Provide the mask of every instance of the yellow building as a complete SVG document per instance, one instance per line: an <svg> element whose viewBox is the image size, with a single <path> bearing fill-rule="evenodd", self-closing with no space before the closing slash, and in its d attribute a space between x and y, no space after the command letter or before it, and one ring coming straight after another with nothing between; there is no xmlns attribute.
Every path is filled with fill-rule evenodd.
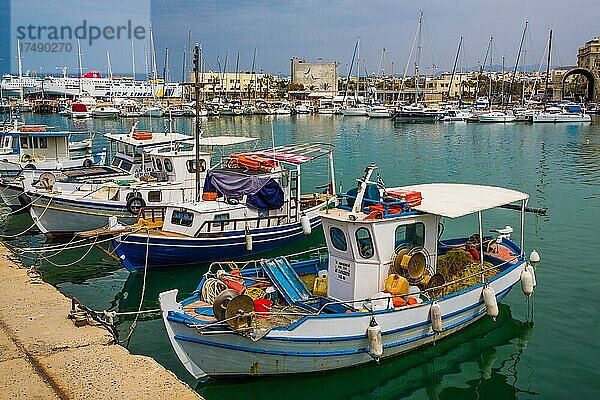
<svg viewBox="0 0 600 400"><path fill-rule="evenodd" d="M266 97L276 91L275 83L275 79L272 75L243 72L238 73L230 72L222 73L210 71L209 72L200 73L201 91L204 97L219 97L219 96L231 98L251 98ZM191 77L191 83L195 82L195 77L193 73Z"/></svg>

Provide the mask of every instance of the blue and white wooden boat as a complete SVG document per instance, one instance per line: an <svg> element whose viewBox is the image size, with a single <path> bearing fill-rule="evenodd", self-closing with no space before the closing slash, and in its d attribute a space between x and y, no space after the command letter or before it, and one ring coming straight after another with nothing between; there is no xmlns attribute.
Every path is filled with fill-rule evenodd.
<svg viewBox="0 0 600 400"><path fill-rule="evenodd" d="M132 231L121 234L114 239L115 251L124 266L131 271L167 266L192 265L245 257L276 248L309 234L320 224L320 218L316 213L335 197L329 189L324 193L301 194L300 178L302 164L326 157L329 163L329 178L323 187L333 188L333 146L319 143L310 143L290 146L283 146L232 155L225 162L208 172L202 195L203 200L170 204L165 207L142 209L138 222L131 227Z"/></svg>
<svg viewBox="0 0 600 400"><path fill-rule="evenodd" d="M427 184L387 190L369 178L376 167L370 166L353 195L343 195L337 208L320 211L329 257L290 263L282 257L254 262L256 267L230 271L221 263L222 271L210 268L191 297L177 301L177 289L161 293L159 299L166 331L177 356L188 371L196 378L208 376L265 375L316 372L352 367L399 355L456 333L488 314L493 317L498 315L497 301L504 299L515 284L522 280L523 292L532 295L534 283L533 269L524 256L522 228L520 245L510 240L510 229L500 231L499 235L474 244L466 238L439 240L441 219L460 217L507 205L525 212L528 194L497 187L457 184ZM410 287L410 291L391 295L384 292L389 274L420 253L427 262L422 278L436 273L438 259L450 250L472 245L481 256L481 270L474 274L461 276L450 282ZM276 287L280 306L271 308L270 312L258 312L244 300L252 284L261 284ZM327 294L320 297L310 292L299 277L305 274L319 274L328 278ZM242 295L232 294L223 283L239 275L245 289ZM402 193L397 190L422 193L422 203L412 202L390 193ZM480 222L478 238L483 236Z"/></svg>

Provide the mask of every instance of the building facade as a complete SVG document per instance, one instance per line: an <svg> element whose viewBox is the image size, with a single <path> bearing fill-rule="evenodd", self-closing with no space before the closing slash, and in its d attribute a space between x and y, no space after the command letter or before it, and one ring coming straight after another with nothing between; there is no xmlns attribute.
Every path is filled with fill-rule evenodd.
<svg viewBox="0 0 600 400"><path fill-rule="evenodd" d="M593 75L595 85L594 90L595 95L593 99L597 102L600 102L600 35L594 39L590 40L583 46L578 49L578 67L588 69Z"/></svg>
<svg viewBox="0 0 600 400"><path fill-rule="evenodd" d="M338 92L338 81L339 65L335 62L309 62L295 57L291 59L291 84L302 84L304 89L313 92L330 92L333 96Z"/></svg>

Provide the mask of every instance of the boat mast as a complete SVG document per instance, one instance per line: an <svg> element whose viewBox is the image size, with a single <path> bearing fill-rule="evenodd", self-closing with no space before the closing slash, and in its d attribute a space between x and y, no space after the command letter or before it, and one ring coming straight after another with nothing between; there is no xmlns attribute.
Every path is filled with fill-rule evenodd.
<svg viewBox="0 0 600 400"><path fill-rule="evenodd" d="M358 44L358 40L356 41L354 49L352 59L351 61L349 70L347 74L346 85L343 102L344 104L345 105L348 94L349 85L351 76L352 70L357 52Z"/></svg>
<svg viewBox="0 0 600 400"><path fill-rule="evenodd" d="M153 33L152 24L150 21L150 65L152 77L151 83L152 90L152 94L153 100L155 97L155 86L157 78L156 61L156 54L154 44L154 40Z"/></svg>
<svg viewBox="0 0 600 400"><path fill-rule="evenodd" d="M463 36L461 36L459 40L459 43L454 63L451 77L450 81L447 95L447 99L449 100L451 92L453 82L455 75L457 65L460 55L463 40Z"/></svg>
<svg viewBox="0 0 600 400"><path fill-rule="evenodd" d="M418 104L418 100L419 96L418 92L419 90L419 67L421 51L422 29L423 12L421 11L418 27L418 31L417 51L416 58L414 66L415 74L415 104Z"/></svg>
<svg viewBox="0 0 600 400"><path fill-rule="evenodd" d="M492 108L492 64L493 66L492 60L493 56L492 45L492 39L490 42L490 63L489 78L488 99L489 108L490 112Z"/></svg>
<svg viewBox="0 0 600 400"><path fill-rule="evenodd" d="M78 62L79 78L78 83L79 81L79 97L83 96L82 95L82 84L81 80L83 75L82 61L80 43L80 42L79 38L77 42L78 46Z"/></svg>
<svg viewBox="0 0 600 400"><path fill-rule="evenodd" d="M21 50L20 41L21 40L17 39L17 43L18 63L19 83L19 88L20 100L22 104L24 101L24 91L22 73L22 63Z"/></svg>
<svg viewBox="0 0 600 400"><path fill-rule="evenodd" d="M254 48L252 62L251 74L252 80L252 85L248 85L248 100L250 100L251 96L251 86L253 87L254 91L254 97L256 97L256 91L257 79L255 73L256 50L256 49L257 48Z"/></svg>
<svg viewBox="0 0 600 400"><path fill-rule="evenodd" d="M199 96L200 92L199 71L199 44L196 42L194 50L194 73L195 105L196 109L195 128L195 171L196 191L195 195L196 201L200 201L200 172L199 168L200 162L200 140L202 133L200 111L200 107Z"/></svg>
<svg viewBox="0 0 600 400"><path fill-rule="evenodd" d="M358 96L360 77L360 36L358 36L357 41L357 45L356 70L357 68L356 74L357 80L355 88L355 106L357 105L358 101Z"/></svg>
<svg viewBox="0 0 600 400"><path fill-rule="evenodd" d="M168 80L169 60L169 50L167 46L165 49L165 64L163 70L163 97L164 97L166 93Z"/></svg>
<svg viewBox="0 0 600 400"><path fill-rule="evenodd" d="M515 66L511 80L511 82L509 88L509 103L512 103L512 90L514 83L516 75L522 50L526 32L527 30L528 25L528 21L526 21L525 24L518 52Z"/></svg>
<svg viewBox="0 0 600 400"><path fill-rule="evenodd" d="M404 71L400 89L400 92L402 92L402 100L405 100L404 85L406 78L407 73L414 50L415 45L417 41L423 16L423 11L420 11L420 15L417 30L415 34L407 62Z"/></svg>
<svg viewBox="0 0 600 400"><path fill-rule="evenodd" d="M490 36L490 40L489 40L484 59L482 64L479 64L479 74L478 78L476 82L475 95L476 98L479 97L479 89L481 76L483 75L485 64L486 66L488 56L489 56L490 51L493 39L493 36Z"/></svg>
<svg viewBox="0 0 600 400"><path fill-rule="evenodd" d="M111 104L113 101L113 75L111 63L109 50L107 48L106 52L107 62L107 71L109 80L109 84L110 96Z"/></svg>
<svg viewBox="0 0 600 400"><path fill-rule="evenodd" d="M552 37L552 29L550 29L549 36L548 52L547 61L547 65L545 82L544 99L544 112L546 111L548 98L548 87L549 83L550 67L551 59Z"/></svg>
<svg viewBox="0 0 600 400"><path fill-rule="evenodd" d="M504 104L504 84L505 66L505 56L503 56L502 59L502 68L501 81L502 79L501 88L501 106L505 105Z"/></svg>
<svg viewBox="0 0 600 400"><path fill-rule="evenodd" d="M240 52L239 49L237 53L236 64L235 78L234 85L234 93L236 93L237 87L238 89L239 74L239 64L240 56ZM240 85L240 102L241 100L241 83Z"/></svg>
<svg viewBox="0 0 600 400"><path fill-rule="evenodd" d="M136 77L135 58L135 53L134 44L133 40L131 41L132 59L132 74L133 80L135 83Z"/></svg>

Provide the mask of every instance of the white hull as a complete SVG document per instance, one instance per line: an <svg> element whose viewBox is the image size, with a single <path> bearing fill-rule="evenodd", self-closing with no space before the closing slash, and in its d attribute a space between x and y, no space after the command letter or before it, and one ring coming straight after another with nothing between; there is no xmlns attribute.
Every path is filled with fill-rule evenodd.
<svg viewBox="0 0 600 400"><path fill-rule="evenodd" d="M540 113L533 116L533 122L536 123L584 123L591 122L591 116L586 114L555 113Z"/></svg>
<svg viewBox="0 0 600 400"><path fill-rule="evenodd" d="M354 107L350 108L342 109L341 112L344 116L368 116L366 108L362 107Z"/></svg>
<svg viewBox="0 0 600 400"><path fill-rule="evenodd" d="M273 330L260 340L255 341L234 333L203 335L195 328L190 328L176 319L183 311L181 304L176 302L177 290L160 293L159 299L164 321L171 343L184 366L195 377L229 375L275 375L325 371L346 368L375 362L369 354L369 343L366 332L372 316L370 312L343 314L323 314L304 317L287 329ZM443 328L442 333L434 334L430 319L430 303L423 303L407 308L376 311L374 316L382 331L384 349L382 358L389 358L415 349L458 332L479 319L485 316L485 306L481 298L482 286L478 284L466 291L453 294L438 300L442 310ZM513 286L519 281L522 268L519 263L493 278L490 284L499 300L505 297Z"/></svg>

